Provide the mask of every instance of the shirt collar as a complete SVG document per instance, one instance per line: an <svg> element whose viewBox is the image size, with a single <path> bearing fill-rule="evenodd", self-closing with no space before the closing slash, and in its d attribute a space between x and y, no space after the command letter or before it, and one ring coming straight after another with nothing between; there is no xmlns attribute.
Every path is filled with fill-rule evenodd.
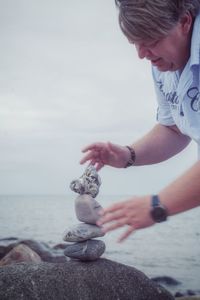
<svg viewBox="0 0 200 300"><path fill-rule="evenodd" d="M192 67L194 65L199 65L200 63L200 11L199 13L196 17L194 23L192 36L191 45L191 50L190 63L190 67Z"/></svg>

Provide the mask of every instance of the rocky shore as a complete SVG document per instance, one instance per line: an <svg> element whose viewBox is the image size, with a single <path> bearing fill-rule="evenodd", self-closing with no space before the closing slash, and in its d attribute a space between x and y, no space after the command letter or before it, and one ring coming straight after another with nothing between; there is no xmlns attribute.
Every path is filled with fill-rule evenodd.
<svg viewBox="0 0 200 300"><path fill-rule="evenodd" d="M183 294L178 291L179 282L174 279L165 276L150 279L144 274L135 268L111 261L104 258L100 258L95 261L90 261L84 262L79 260L67 258L64 253L69 245L68 243L59 244L52 247L45 243L27 239L10 238L0 239L0 300L23 299L27 300L38 299L44 300L48 299L65 300L65 299L76 300L82 299L83 300L120 299L124 300L128 299L139 300L170 300L176 297L183 300L194 299L200 300L197 296L197 292L187 291ZM172 296L166 288L171 285L177 285L177 292Z"/></svg>

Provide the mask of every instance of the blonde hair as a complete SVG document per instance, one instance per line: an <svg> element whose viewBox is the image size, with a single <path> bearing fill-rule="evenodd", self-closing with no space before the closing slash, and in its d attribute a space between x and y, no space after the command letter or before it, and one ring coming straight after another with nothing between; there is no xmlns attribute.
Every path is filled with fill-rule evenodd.
<svg viewBox="0 0 200 300"><path fill-rule="evenodd" d="M115 0L116 5L119 9L119 22L121 29L128 39L134 42L140 40L157 40L167 35L172 28L177 24L180 19L185 13L190 12L193 18L197 15L200 8L200 0L134 0Z"/></svg>

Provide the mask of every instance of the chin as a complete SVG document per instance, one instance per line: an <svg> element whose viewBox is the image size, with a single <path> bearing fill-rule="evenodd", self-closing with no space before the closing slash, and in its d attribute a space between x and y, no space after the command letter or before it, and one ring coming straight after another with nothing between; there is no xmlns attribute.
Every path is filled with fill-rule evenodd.
<svg viewBox="0 0 200 300"><path fill-rule="evenodd" d="M165 72L169 71L173 72L178 70L179 68L173 64L172 63L170 64L164 64L159 66L158 64L157 69L161 72Z"/></svg>

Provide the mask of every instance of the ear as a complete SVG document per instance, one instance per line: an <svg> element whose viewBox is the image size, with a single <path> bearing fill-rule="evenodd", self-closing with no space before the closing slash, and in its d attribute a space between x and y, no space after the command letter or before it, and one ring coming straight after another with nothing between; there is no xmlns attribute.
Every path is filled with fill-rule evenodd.
<svg viewBox="0 0 200 300"><path fill-rule="evenodd" d="M190 12L189 11L187 12L181 17L180 22L182 29L183 34L187 35L190 31L192 27L193 22L193 18Z"/></svg>

